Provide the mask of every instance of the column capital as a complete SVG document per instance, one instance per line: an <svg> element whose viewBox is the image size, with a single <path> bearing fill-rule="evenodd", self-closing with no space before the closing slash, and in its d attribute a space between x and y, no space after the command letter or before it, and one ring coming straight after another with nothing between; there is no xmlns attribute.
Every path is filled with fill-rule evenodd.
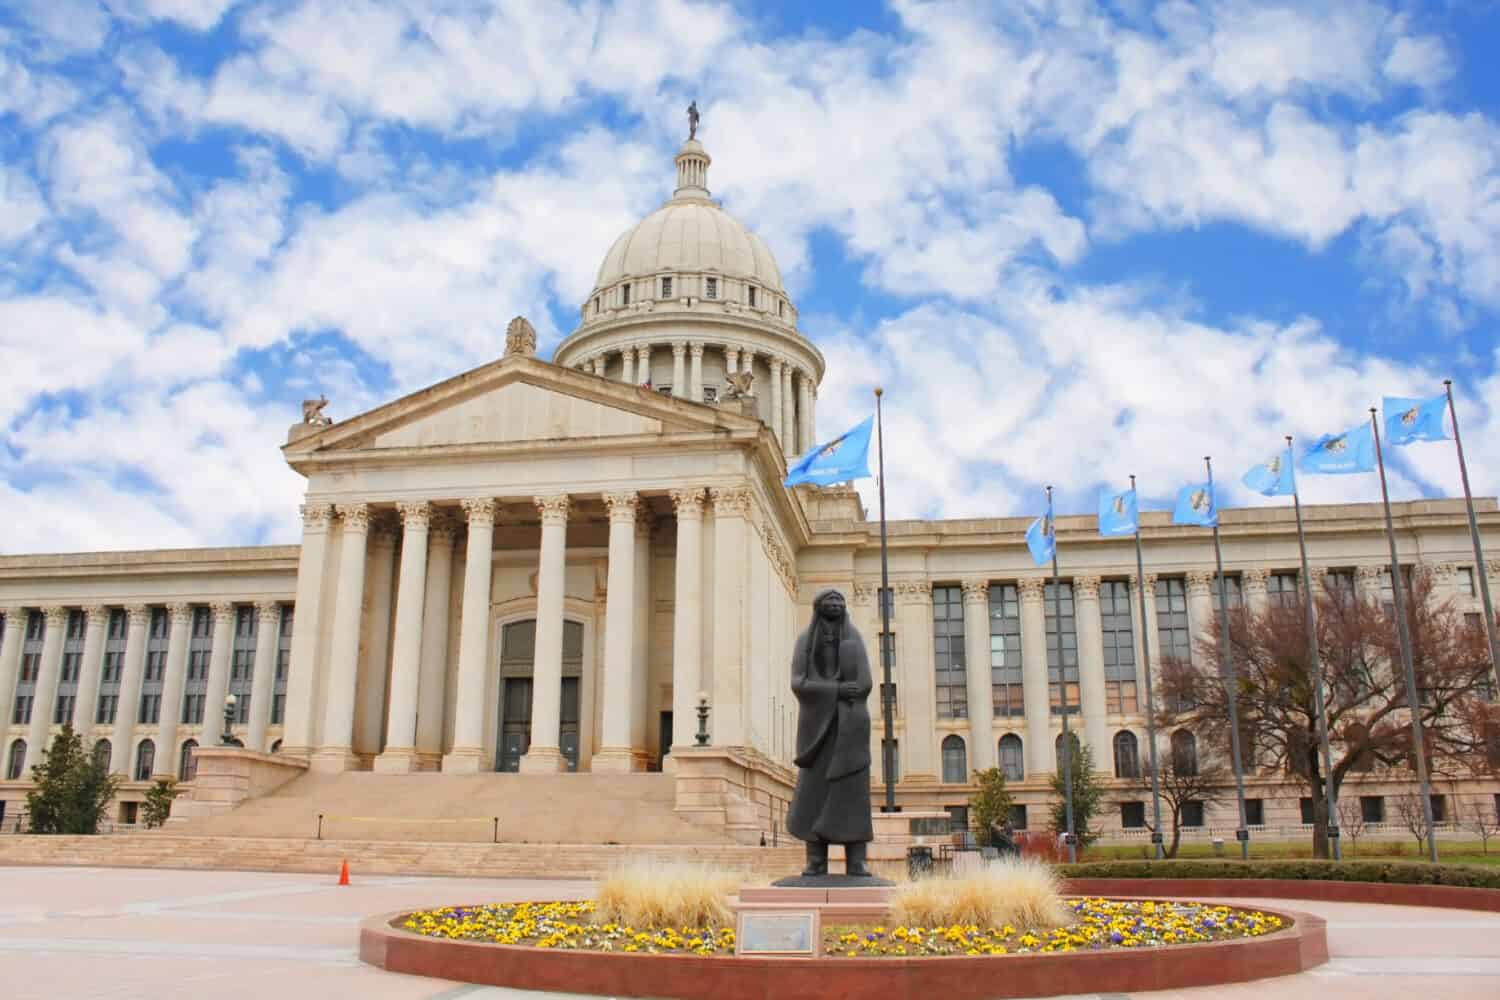
<svg viewBox="0 0 1500 1000"><path fill-rule="evenodd" d="M702 487L671 489L669 494L678 518L701 518L704 512L705 492Z"/></svg>
<svg viewBox="0 0 1500 1000"><path fill-rule="evenodd" d="M8 605L0 608L0 612L4 617L7 623L7 628L12 628L24 623L26 616L26 610L25 606L19 605Z"/></svg>
<svg viewBox="0 0 1500 1000"><path fill-rule="evenodd" d="M652 344L649 342L637 344L636 349L638 361L642 359L648 359L652 349Z"/></svg>
<svg viewBox="0 0 1500 1000"><path fill-rule="evenodd" d="M1265 593L1268 585L1269 571L1262 568L1251 568L1242 571L1242 583L1246 593Z"/></svg>
<svg viewBox="0 0 1500 1000"><path fill-rule="evenodd" d="M742 487L711 487L709 492L713 503L715 515L745 516L749 513L751 498L749 489Z"/></svg>
<svg viewBox="0 0 1500 1000"><path fill-rule="evenodd" d="M1075 598L1097 600L1099 596L1099 589L1101 581L1100 576L1075 576L1072 581Z"/></svg>
<svg viewBox="0 0 1500 1000"><path fill-rule="evenodd" d="M151 614L151 608L144 604L129 604L125 606L131 627L149 625Z"/></svg>
<svg viewBox="0 0 1500 1000"><path fill-rule="evenodd" d="M362 502L337 505L337 513L343 522L345 530L363 533L368 531L370 515L369 504Z"/></svg>
<svg viewBox="0 0 1500 1000"><path fill-rule="evenodd" d="M279 623L282 613L283 606L281 602L276 600L260 600L255 602L256 611L261 624L269 619L273 619Z"/></svg>
<svg viewBox="0 0 1500 1000"><path fill-rule="evenodd" d="M174 626L179 624L186 625L191 623L193 612L193 606L186 602L174 602L166 604L166 608L171 622Z"/></svg>
<svg viewBox="0 0 1500 1000"><path fill-rule="evenodd" d="M1384 566L1361 565L1356 567L1356 578L1360 585L1372 588L1377 588L1383 583L1382 575L1388 568Z"/></svg>
<svg viewBox="0 0 1500 1000"><path fill-rule="evenodd" d="M1210 595L1215 574L1205 570L1191 570L1186 573L1186 585L1189 595L1197 597L1205 597Z"/></svg>
<svg viewBox="0 0 1500 1000"><path fill-rule="evenodd" d="M671 341L671 347L674 359L683 358L687 352L688 346L686 341L678 340Z"/></svg>
<svg viewBox="0 0 1500 1000"><path fill-rule="evenodd" d="M610 523L630 524L635 522L639 504L639 495L633 491L610 492L603 495L603 500L608 510Z"/></svg>
<svg viewBox="0 0 1500 1000"><path fill-rule="evenodd" d="M235 612L235 605L228 601L216 601L209 604L216 625L222 624L227 625L233 623Z"/></svg>
<svg viewBox="0 0 1500 1000"><path fill-rule="evenodd" d="M47 629L60 628L66 625L70 609L61 605L48 605L41 608L46 620Z"/></svg>
<svg viewBox="0 0 1500 1000"><path fill-rule="evenodd" d="M332 519L334 511L332 504L318 502L304 504L299 507L303 520L304 530L326 530Z"/></svg>
<svg viewBox="0 0 1500 1000"><path fill-rule="evenodd" d="M1487 574L1491 576L1500 576L1500 559L1487 559L1486 564Z"/></svg>
<svg viewBox="0 0 1500 1000"><path fill-rule="evenodd" d="M705 343L702 341L691 341L688 346L691 356L695 359L701 359L705 350Z"/></svg>
<svg viewBox="0 0 1500 1000"><path fill-rule="evenodd" d="M496 504L493 498L485 497L481 498L465 498L460 501L460 505L464 512L468 524L471 528L477 526L493 526L495 519Z"/></svg>
<svg viewBox="0 0 1500 1000"><path fill-rule="evenodd" d="M784 363L780 358L770 357L768 363L773 376L779 378L782 373Z"/></svg>
<svg viewBox="0 0 1500 1000"><path fill-rule="evenodd" d="M898 603L911 605L924 604L930 605L932 600L931 584L925 581L893 581L892 586Z"/></svg>
<svg viewBox="0 0 1500 1000"><path fill-rule="evenodd" d="M1452 582L1457 574L1460 564L1449 561L1430 565L1430 571L1435 582L1447 584Z"/></svg>
<svg viewBox="0 0 1500 1000"><path fill-rule="evenodd" d="M533 501L539 512L543 524L565 524L568 518L570 509L570 496L566 494L554 494L556 495L534 496Z"/></svg>
<svg viewBox="0 0 1500 1000"><path fill-rule="evenodd" d="M97 624L107 624L109 618L110 608L101 604L93 604L82 607L86 616L87 624L91 626Z"/></svg>
<svg viewBox="0 0 1500 1000"><path fill-rule="evenodd" d="M1046 580L1036 577L1027 577L1018 580L1018 587L1022 602L1040 602L1044 599Z"/></svg>
<svg viewBox="0 0 1500 1000"><path fill-rule="evenodd" d="M964 603L970 605L986 605L988 601L989 580L984 578L967 578L961 581Z"/></svg>
<svg viewBox="0 0 1500 1000"><path fill-rule="evenodd" d="M1158 580L1158 574L1154 572L1146 573L1145 580L1145 584L1148 594L1154 595L1156 584Z"/></svg>
<svg viewBox="0 0 1500 1000"><path fill-rule="evenodd" d="M409 531L414 529L425 530L429 527L432 510L430 504L425 501L403 501L395 504L404 529Z"/></svg>

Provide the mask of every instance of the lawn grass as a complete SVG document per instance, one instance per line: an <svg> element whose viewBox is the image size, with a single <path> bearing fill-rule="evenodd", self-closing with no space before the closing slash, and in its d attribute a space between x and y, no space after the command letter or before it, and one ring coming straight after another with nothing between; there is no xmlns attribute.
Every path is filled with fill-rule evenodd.
<svg viewBox="0 0 1500 1000"><path fill-rule="evenodd" d="M1418 850L1415 839L1401 840L1368 840L1362 837L1354 845L1345 837L1343 855L1345 859L1423 861L1427 853ZM1480 840L1469 841L1438 841L1439 856L1443 863L1500 866L1500 841L1494 841L1494 849L1485 855ZM1311 859L1312 851L1310 840L1274 840L1259 841L1252 838L1250 845L1251 859ZM1079 861L1137 860L1150 858L1150 844L1124 845L1093 845ZM1238 858L1237 845L1230 839L1219 852L1209 843L1182 843L1176 857L1184 859Z"/></svg>

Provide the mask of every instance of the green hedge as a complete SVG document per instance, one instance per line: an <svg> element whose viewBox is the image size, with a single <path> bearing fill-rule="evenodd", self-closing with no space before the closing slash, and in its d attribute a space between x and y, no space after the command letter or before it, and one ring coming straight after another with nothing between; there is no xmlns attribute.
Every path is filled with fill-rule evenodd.
<svg viewBox="0 0 1500 1000"><path fill-rule="evenodd" d="M1270 860L1245 862L1229 860L1174 860L1157 862L1139 861L1110 861L1057 866L1059 873L1066 878L1213 879L1268 879L1313 880L1436 885L1500 889L1500 871L1483 866L1439 865L1393 861L1351 861L1339 862L1304 860Z"/></svg>

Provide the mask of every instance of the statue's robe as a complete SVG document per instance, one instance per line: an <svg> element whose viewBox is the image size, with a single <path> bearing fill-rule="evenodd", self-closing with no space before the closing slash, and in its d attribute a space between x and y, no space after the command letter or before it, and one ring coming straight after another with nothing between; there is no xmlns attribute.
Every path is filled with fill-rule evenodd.
<svg viewBox="0 0 1500 1000"><path fill-rule="evenodd" d="M844 844L873 840L870 783L871 754L870 749L871 723L867 702L874 683L863 641L846 617L832 624L817 618L799 638L793 656L791 688L799 704L795 762L799 769L798 782L786 823L787 830L800 840ZM858 684L858 696L852 700L838 698L838 686L847 680Z"/></svg>

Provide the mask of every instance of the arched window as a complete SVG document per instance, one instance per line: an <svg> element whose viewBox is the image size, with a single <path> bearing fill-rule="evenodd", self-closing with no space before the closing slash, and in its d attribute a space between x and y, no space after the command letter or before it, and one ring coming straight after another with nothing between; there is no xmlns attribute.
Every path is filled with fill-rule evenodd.
<svg viewBox="0 0 1500 1000"><path fill-rule="evenodd" d="M1081 753L1081 744L1077 733L1070 730L1068 734L1070 750L1070 760L1076 760ZM1060 732L1055 741L1055 759L1057 767L1061 768L1063 760L1063 736Z"/></svg>
<svg viewBox="0 0 1500 1000"><path fill-rule="evenodd" d="M194 752L198 746L197 740L189 739L182 744L180 755L178 777L180 781L187 782L195 780L197 765Z"/></svg>
<svg viewBox="0 0 1500 1000"><path fill-rule="evenodd" d="M279 738L271 744L269 752L273 754L281 752L282 742Z"/></svg>
<svg viewBox="0 0 1500 1000"><path fill-rule="evenodd" d="M1134 733L1127 730L1117 733L1113 741L1115 777L1120 778L1140 778L1140 769L1137 738Z"/></svg>
<svg viewBox="0 0 1500 1000"><path fill-rule="evenodd" d="M153 773L155 748L154 742L150 739L143 739L138 747L135 774L135 781L149 781Z"/></svg>
<svg viewBox="0 0 1500 1000"><path fill-rule="evenodd" d="M966 749L964 740L956 735L948 735L941 743L943 776L943 783L958 784L966 783L967 778L967 770Z"/></svg>
<svg viewBox="0 0 1500 1000"><path fill-rule="evenodd" d="M106 738L102 738L95 743L92 751L93 759L102 766L107 768L110 762L112 754L112 744L110 740Z"/></svg>
<svg viewBox="0 0 1500 1000"><path fill-rule="evenodd" d="M1007 734L999 740L999 758L1002 771L1007 781L1022 781L1025 776L1023 746L1022 738L1015 734Z"/></svg>
<svg viewBox="0 0 1500 1000"><path fill-rule="evenodd" d="M1179 775L1193 776L1198 774L1198 757L1195 737L1189 730L1179 729L1172 734L1171 741L1173 768Z"/></svg>
<svg viewBox="0 0 1500 1000"><path fill-rule="evenodd" d="M21 778L27 750L27 745L25 739L16 739L11 745L6 767L6 778L11 781Z"/></svg>

